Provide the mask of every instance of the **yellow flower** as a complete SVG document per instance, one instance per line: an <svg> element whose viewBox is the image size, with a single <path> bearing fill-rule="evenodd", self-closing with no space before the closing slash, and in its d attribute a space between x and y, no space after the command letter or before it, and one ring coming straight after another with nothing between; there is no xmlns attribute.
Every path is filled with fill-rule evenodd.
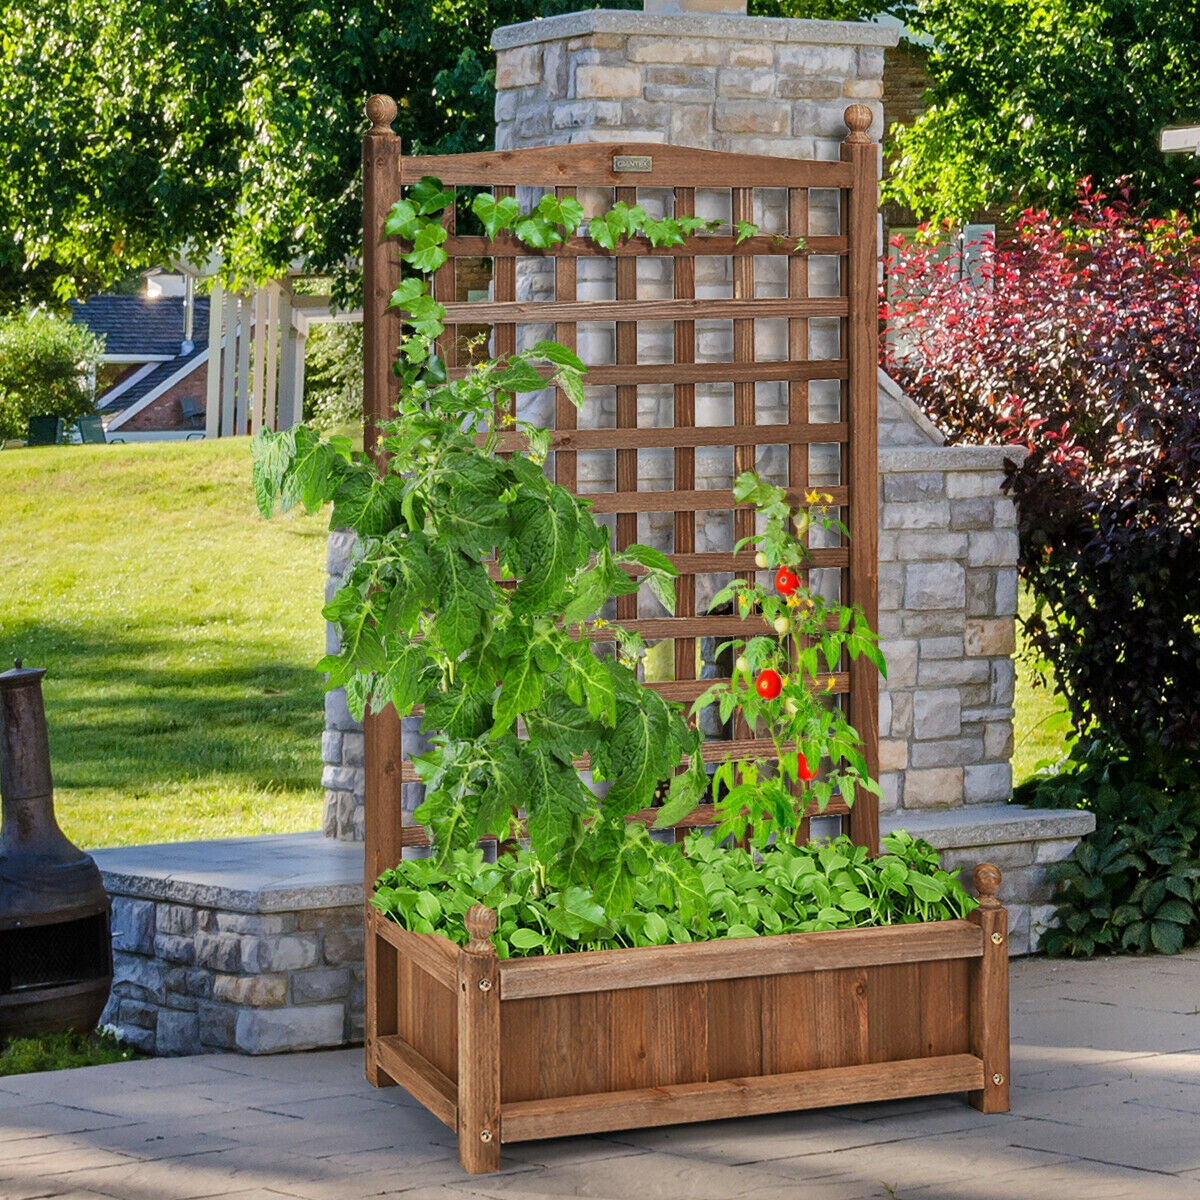
<svg viewBox="0 0 1200 1200"><path fill-rule="evenodd" d="M598 617L593 620L593 628L598 629L605 628L609 623L603 617Z"/></svg>
<svg viewBox="0 0 1200 1200"><path fill-rule="evenodd" d="M793 593L786 598L786 605L789 607L794 607L798 606L800 602L800 597L795 593Z"/></svg>
<svg viewBox="0 0 1200 1200"><path fill-rule="evenodd" d="M746 610L750 605L749 599L743 595L738 596L739 607Z"/></svg>
<svg viewBox="0 0 1200 1200"><path fill-rule="evenodd" d="M830 692L834 689L835 685L835 680L832 676L827 679L825 687L826 692Z"/></svg>
<svg viewBox="0 0 1200 1200"><path fill-rule="evenodd" d="M826 505L832 503L833 499L832 495L829 493L822 493L822 499Z"/></svg>

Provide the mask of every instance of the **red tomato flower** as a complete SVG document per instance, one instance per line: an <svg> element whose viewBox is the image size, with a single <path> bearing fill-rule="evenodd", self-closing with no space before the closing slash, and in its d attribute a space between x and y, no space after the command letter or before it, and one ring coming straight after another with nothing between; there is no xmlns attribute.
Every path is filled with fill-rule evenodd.
<svg viewBox="0 0 1200 1200"><path fill-rule="evenodd" d="M782 689L782 681L780 675L774 670L769 668L761 671L756 680L756 691L761 698L770 700L778 697Z"/></svg>
<svg viewBox="0 0 1200 1200"><path fill-rule="evenodd" d="M780 594L786 597L793 594L799 586L800 581L795 572L786 566L779 568L775 576L775 587Z"/></svg>

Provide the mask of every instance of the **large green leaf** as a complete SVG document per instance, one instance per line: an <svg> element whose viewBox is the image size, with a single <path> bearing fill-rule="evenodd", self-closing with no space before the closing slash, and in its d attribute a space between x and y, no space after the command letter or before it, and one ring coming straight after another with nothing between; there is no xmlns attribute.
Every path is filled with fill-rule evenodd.
<svg viewBox="0 0 1200 1200"><path fill-rule="evenodd" d="M519 500L513 507L513 527L517 562L522 578L511 603L515 611L533 611L555 600L560 594L579 557L577 512L573 498L563 488L552 488L548 495Z"/></svg>
<svg viewBox="0 0 1200 1200"><path fill-rule="evenodd" d="M448 655L455 659L474 642L482 626L484 612L490 610L494 602L491 582L481 560L471 558L449 547L437 546L434 558L438 589L435 629L437 636Z"/></svg>
<svg viewBox="0 0 1200 1200"><path fill-rule="evenodd" d="M546 676L539 666L532 646L526 641L519 651L507 659L502 669L499 695L495 703L493 732L496 736L507 731L518 717L538 704L542 697Z"/></svg>
<svg viewBox="0 0 1200 1200"><path fill-rule="evenodd" d="M531 742L524 745L526 826L534 849L542 861L548 862L555 858L576 834L582 815L593 802L575 770L554 754Z"/></svg>
<svg viewBox="0 0 1200 1200"><path fill-rule="evenodd" d="M352 529L361 536L383 535L391 531L400 521L403 483L395 476L378 477L372 469L364 465L350 468L333 495L333 509L330 520L331 527Z"/></svg>

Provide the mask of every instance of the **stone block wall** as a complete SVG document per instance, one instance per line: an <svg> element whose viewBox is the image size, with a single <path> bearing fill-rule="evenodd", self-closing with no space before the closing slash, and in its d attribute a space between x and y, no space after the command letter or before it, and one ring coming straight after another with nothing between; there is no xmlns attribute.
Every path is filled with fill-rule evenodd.
<svg viewBox="0 0 1200 1200"><path fill-rule="evenodd" d="M113 904L114 984L101 1024L116 1025L122 1038L140 1050L160 1056L233 1051L258 1054L336 1046L362 1040L364 993L362 903L266 913L245 912L222 906L230 901L198 890L191 901L155 899L145 894L127 895L114 890L122 885L106 877Z"/></svg>
<svg viewBox="0 0 1200 1200"><path fill-rule="evenodd" d="M559 16L499 29L492 40L497 53L496 148L624 139L751 153L836 160L845 131L841 116L848 101L870 104L877 117L870 136L881 137L884 49L897 43L894 31L868 24L689 14L673 15L598 10Z"/></svg>

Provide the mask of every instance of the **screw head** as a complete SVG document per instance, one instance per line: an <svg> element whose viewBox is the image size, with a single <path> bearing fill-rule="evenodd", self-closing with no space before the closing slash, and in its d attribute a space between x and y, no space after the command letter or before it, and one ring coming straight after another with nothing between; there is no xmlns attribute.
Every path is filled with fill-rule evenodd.
<svg viewBox="0 0 1200 1200"><path fill-rule="evenodd" d="M1004 1076L998 1072L993 1074L992 1079L993 1084L999 1086L1004 1082Z"/></svg>
<svg viewBox="0 0 1200 1200"><path fill-rule="evenodd" d="M996 945L1000 945L1003 940L1003 936L998 932L996 932L991 935L991 941Z"/></svg>
<svg viewBox="0 0 1200 1200"><path fill-rule="evenodd" d="M490 1130L485 1129L480 1131L479 1137L482 1143L490 1143L493 1135Z"/></svg>
<svg viewBox="0 0 1200 1200"><path fill-rule="evenodd" d="M483 978L479 980L478 986L480 991L485 992L490 991L493 985L490 979L486 978Z"/></svg>

